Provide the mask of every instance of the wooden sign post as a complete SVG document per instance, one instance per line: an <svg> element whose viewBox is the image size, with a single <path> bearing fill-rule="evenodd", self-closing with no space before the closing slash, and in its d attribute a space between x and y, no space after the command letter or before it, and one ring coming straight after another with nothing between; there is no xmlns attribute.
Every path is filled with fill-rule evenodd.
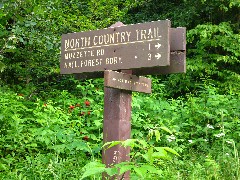
<svg viewBox="0 0 240 180"><path fill-rule="evenodd" d="M103 142L122 141L129 139L131 134L131 111L132 91L151 93L151 79L135 75L182 73L186 71L186 28L170 28L170 20L159 21L125 26L125 25L119 22L106 29L84 32L66 34L62 36L61 56L60 69L62 74L75 74L77 79L104 77L104 110L103 133ZM103 148L102 155L102 160L106 167L110 167L115 164L122 162L130 161L129 153L131 148L125 148L118 145L107 149ZM119 174L113 177L109 177L103 173L103 179L130 179L130 172ZM111 70L118 70L118 72Z"/></svg>
<svg viewBox="0 0 240 180"><path fill-rule="evenodd" d="M107 142L118 141L130 139L131 131L131 113L132 91L125 91L120 89L116 89L107 87L104 87L104 109L103 132L103 144ZM130 147L126 148L119 145L117 145L111 148L102 150L102 161L107 167L111 167L112 165L117 164L121 162L125 162L130 161ZM107 174L103 174L103 179L108 179L106 178L115 179L123 179L130 180L130 171L122 175L120 174L116 176L109 178ZM123 26L124 25L120 22L110 26L113 27ZM133 71L129 70L121 70L125 73L131 75ZM104 82L107 82L109 78L106 72L104 78Z"/></svg>
<svg viewBox="0 0 240 180"><path fill-rule="evenodd" d="M130 139L131 131L131 113L132 91L124 91L124 90L105 87L104 90L104 110L103 133L103 143L115 141L122 141ZM102 161L108 168L115 164L122 162L130 161L129 152L130 154L130 148L125 148L119 145L113 147L108 149L103 149L102 154ZM122 175L120 174L110 178L113 179L124 179L128 180L130 172L128 172ZM109 178L107 174L103 174L103 179ZM127 72L131 74L131 71Z"/></svg>

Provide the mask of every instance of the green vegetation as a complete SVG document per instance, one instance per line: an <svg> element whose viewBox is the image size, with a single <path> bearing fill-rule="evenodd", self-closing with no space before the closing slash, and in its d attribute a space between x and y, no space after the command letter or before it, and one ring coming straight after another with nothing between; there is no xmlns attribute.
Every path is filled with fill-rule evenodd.
<svg viewBox="0 0 240 180"><path fill-rule="evenodd" d="M240 178L240 161L238 153L240 146L240 44L240 2L236 0L183 1L133 0L69 0L65 1L57 0L1 0L0 5L0 180L31 179L99 179L102 172L106 172L111 175L116 174L118 167L122 173L131 169L131 179L230 179L234 180ZM179 74L152 76L153 93L150 95L137 93L133 93L132 112L132 138L124 142L114 142L104 146L120 144L131 147L131 162L119 164L112 168L106 168L101 162L103 111L103 79L75 80L73 75L60 75L59 63L60 55L60 40L62 34L105 28L120 20L124 25L157 20L170 19L173 27L187 27L187 74Z"/></svg>

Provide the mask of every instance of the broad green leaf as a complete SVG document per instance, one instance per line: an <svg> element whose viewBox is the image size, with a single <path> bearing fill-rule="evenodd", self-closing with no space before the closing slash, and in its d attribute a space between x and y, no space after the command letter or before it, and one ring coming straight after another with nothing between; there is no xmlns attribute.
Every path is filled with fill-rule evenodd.
<svg viewBox="0 0 240 180"><path fill-rule="evenodd" d="M136 167L133 168L136 173L142 178L145 176L146 172L147 172L145 168L139 167L134 166Z"/></svg>
<svg viewBox="0 0 240 180"><path fill-rule="evenodd" d="M133 167L134 169L134 165L125 165L121 167L120 168L120 174L122 174L132 169Z"/></svg>
<svg viewBox="0 0 240 180"><path fill-rule="evenodd" d="M81 178L80 177L81 180L92 175L96 175L104 172L106 169L105 167L92 167L88 169L86 169L86 170L83 174Z"/></svg>
<svg viewBox="0 0 240 180"><path fill-rule="evenodd" d="M106 168L105 170L108 175L111 176L118 174L118 168L114 167L112 168Z"/></svg>
<svg viewBox="0 0 240 180"><path fill-rule="evenodd" d="M93 161L95 162L91 162L84 166L83 169L85 171L80 179L82 180L83 179L92 175L96 175L101 173L105 171L106 170L105 165L99 162Z"/></svg>
<svg viewBox="0 0 240 180"><path fill-rule="evenodd" d="M0 120L2 120L5 116L4 115L0 115Z"/></svg>
<svg viewBox="0 0 240 180"><path fill-rule="evenodd" d="M30 143L32 144L27 144L26 147L37 147L37 144L35 143Z"/></svg>
<svg viewBox="0 0 240 180"><path fill-rule="evenodd" d="M153 147L150 147L148 150L147 154L148 160L151 166L153 163L153 156L152 158L153 152Z"/></svg>
<svg viewBox="0 0 240 180"><path fill-rule="evenodd" d="M113 165L116 167L121 168L122 166L129 165L134 165L134 163L132 162L120 162L120 163Z"/></svg>
<svg viewBox="0 0 240 180"><path fill-rule="evenodd" d="M165 153L159 152L154 152L152 156L154 160L155 159L163 159L170 160L171 159L168 155L166 151L164 150Z"/></svg>
<svg viewBox="0 0 240 180"><path fill-rule="evenodd" d="M180 157L180 156L176 151L171 148L167 147L163 147L164 149L165 150L171 153Z"/></svg>
<svg viewBox="0 0 240 180"><path fill-rule="evenodd" d="M103 148L106 147L106 149L108 149L119 144L122 143L122 141L112 141L112 142L108 142L104 144L104 145L102 146ZM107 146L107 147L106 146Z"/></svg>
<svg viewBox="0 0 240 180"><path fill-rule="evenodd" d="M143 165L140 167L146 170L151 173L158 173L158 169L152 165L144 164L146 165Z"/></svg>
<svg viewBox="0 0 240 180"><path fill-rule="evenodd" d="M167 151L162 147L154 147L154 149L155 149L159 152L154 152L153 155L154 157L159 158L164 158L162 159L166 158L167 159L168 158Z"/></svg>
<svg viewBox="0 0 240 180"><path fill-rule="evenodd" d="M136 139L128 139L124 141L123 140L122 145L125 147L130 146L132 149L136 144L134 143L138 140Z"/></svg>
<svg viewBox="0 0 240 180"><path fill-rule="evenodd" d="M1 172L3 170L5 170L3 171L8 170L9 167L5 164L0 163L0 168Z"/></svg>
<svg viewBox="0 0 240 180"><path fill-rule="evenodd" d="M157 130L155 130L156 141L158 142L160 139L160 132Z"/></svg>
<svg viewBox="0 0 240 180"><path fill-rule="evenodd" d="M171 130L170 130L166 127L160 127L161 129L171 134L173 134Z"/></svg>
<svg viewBox="0 0 240 180"><path fill-rule="evenodd" d="M148 162L149 162L149 158L148 158L147 154L141 154L142 157Z"/></svg>
<svg viewBox="0 0 240 180"><path fill-rule="evenodd" d="M101 127L102 125L102 120L95 120L94 122L97 127Z"/></svg>
<svg viewBox="0 0 240 180"><path fill-rule="evenodd" d="M148 147L148 145L146 141L144 140L140 140L142 139L138 140L138 141L142 146L142 148L144 148Z"/></svg>

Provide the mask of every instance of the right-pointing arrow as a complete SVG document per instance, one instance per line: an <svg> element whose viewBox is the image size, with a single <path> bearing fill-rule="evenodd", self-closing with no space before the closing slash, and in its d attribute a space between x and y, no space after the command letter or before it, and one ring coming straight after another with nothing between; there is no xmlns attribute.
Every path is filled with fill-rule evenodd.
<svg viewBox="0 0 240 180"><path fill-rule="evenodd" d="M161 58L161 54L159 53L158 53L154 56L158 59Z"/></svg>
<svg viewBox="0 0 240 180"><path fill-rule="evenodd" d="M162 46L161 45L159 42L158 44L154 46L158 49Z"/></svg>

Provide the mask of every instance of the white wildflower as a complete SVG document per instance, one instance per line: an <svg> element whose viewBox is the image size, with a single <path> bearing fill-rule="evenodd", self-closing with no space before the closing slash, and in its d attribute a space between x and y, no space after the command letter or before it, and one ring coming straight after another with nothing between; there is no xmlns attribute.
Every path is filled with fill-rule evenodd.
<svg viewBox="0 0 240 180"><path fill-rule="evenodd" d="M16 36L14 35L11 36L7 39L11 40L16 39Z"/></svg>
<svg viewBox="0 0 240 180"><path fill-rule="evenodd" d="M214 127L212 126L213 125L207 124L207 128L212 129L214 129Z"/></svg>
<svg viewBox="0 0 240 180"><path fill-rule="evenodd" d="M170 135L172 136L168 136L167 139L169 142L170 142L176 139L174 135Z"/></svg>
<svg viewBox="0 0 240 180"><path fill-rule="evenodd" d="M190 143L194 142L192 140L188 140L189 144Z"/></svg>
<svg viewBox="0 0 240 180"><path fill-rule="evenodd" d="M227 156L229 156L229 153L226 153Z"/></svg>
<svg viewBox="0 0 240 180"><path fill-rule="evenodd" d="M221 134L217 134L214 136L218 138L224 136L226 135L223 133L219 133Z"/></svg>
<svg viewBox="0 0 240 180"><path fill-rule="evenodd" d="M175 140L176 139L174 135L172 135L168 137L171 138L173 140Z"/></svg>
<svg viewBox="0 0 240 180"><path fill-rule="evenodd" d="M232 144L232 141L227 141L229 140L225 141L229 144Z"/></svg>

